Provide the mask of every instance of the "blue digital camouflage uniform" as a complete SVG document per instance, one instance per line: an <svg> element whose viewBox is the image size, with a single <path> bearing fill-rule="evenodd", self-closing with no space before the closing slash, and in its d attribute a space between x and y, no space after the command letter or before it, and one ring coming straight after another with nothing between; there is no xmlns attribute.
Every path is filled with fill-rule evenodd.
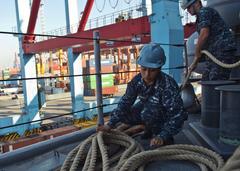
<svg viewBox="0 0 240 171"><path fill-rule="evenodd" d="M187 118L187 114L183 108L183 103L179 93L180 92L179 88L174 79L162 72L160 72L154 85L146 86L142 79L141 74L136 75L128 84L126 92L119 102L118 107L114 110L108 123L111 127L115 126L117 122L120 122L132 125L141 124L145 124L146 127L151 130L154 136L158 136L166 140L170 138L179 132L184 122Z"/></svg>
<svg viewBox="0 0 240 171"><path fill-rule="evenodd" d="M211 53L218 59L224 63L232 63L236 62L236 60L233 54L236 49L235 45L234 38L228 27L217 11L209 7L202 7L197 15L197 19L196 21L198 34L202 28L207 27L210 29L210 33L209 37L202 50L207 50ZM203 74L202 79L203 80L225 80L229 79L231 69L226 69L221 67L213 62L207 57L206 59L207 61L207 68Z"/></svg>

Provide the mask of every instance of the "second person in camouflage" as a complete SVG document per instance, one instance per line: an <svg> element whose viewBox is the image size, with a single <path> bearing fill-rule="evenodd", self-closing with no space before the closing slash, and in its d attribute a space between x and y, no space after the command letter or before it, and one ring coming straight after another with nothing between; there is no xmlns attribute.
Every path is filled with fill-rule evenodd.
<svg viewBox="0 0 240 171"><path fill-rule="evenodd" d="M234 39L233 34L231 33L229 28L216 10L212 8L208 7L203 7L200 0L182 0L181 6L184 10L186 9L191 15L196 16L196 29L199 35L195 51L195 58L199 61L201 57L201 50L206 50L213 54L216 58L224 63L228 63L228 64L236 62L237 58L233 56L236 49L236 45ZM206 58L207 62L206 61L207 66L202 76L202 80L228 80L230 75L231 69L226 69L218 65L213 62L208 58ZM191 65L189 70L194 70L197 65Z"/></svg>

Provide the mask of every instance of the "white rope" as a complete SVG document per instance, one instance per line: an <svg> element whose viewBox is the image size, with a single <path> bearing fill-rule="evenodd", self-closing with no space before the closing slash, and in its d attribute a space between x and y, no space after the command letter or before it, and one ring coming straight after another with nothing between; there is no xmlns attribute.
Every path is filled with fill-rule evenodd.
<svg viewBox="0 0 240 171"><path fill-rule="evenodd" d="M220 171L239 171L240 169L240 145L235 151L233 154L227 161L223 167Z"/></svg>
<svg viewBox="0 0 240 171"><path fill-rule="evenodd" d="M152 161L163 160L186 160L194 163L200 167L202 171L207 171L206 166L211 169L211 170L216 171L222 168L224 162L223 161L222 157L213 151L210 150L199 146L187 145L183 145L179 144L177 145L170 145L161 147L155 150L149 151L145 151L137 154L128 159L120 169L120 171L134 171L139 168L137 167L143 166L148 163Z"/></svg>
<svg viewBox="0 0 240 171"><path fill-rule="evenodd" d="M127 159L133 155L143 151L143 149L139 143L138 143L132 138L124 133L117 131L111 131L109 132L100 132L91 136L80 144L80 145L73 149L68 155L61 168L61 171L76 171L80 169L84 170L93 171L100 167L105 171L112 170L118 170L124 164ZM109 149L110 145L116 145L121 148L121 153L111 154L113 156L109 156ZM102 159L100 164L99 162L100 158ZM114 164L114 166L110 166ZM98 165L101 164L101 166Z"/></svg>
<svg viewBox="0 0 240 171"><path fill-rule="evenodd" d="M201 53L204 54L208 57L215 63L220 66L224 68L228 68L229 69L234 68L240 66L240 59L239 61L232 64L228 64L224 63L219 60L208 51L206 50L202 50ZM187 75L184 80L181 86L181 89L182 91L185 87L189 78L191 75L192 70L189 70ZM190 65L197 65L198 61L198 59L197 61L195 57L194 60L192 64Z"/></svg>
<svg viewBox="0 0 240 171"><path fill-rule="evenodd" d="M232 64L226 64L222 62L219 60L208 51L207 50L203 50L200 52L204 54L208 56L206 57L208 57L215 63L222 67L227 68L234 68L240 66L240 61L237 62Z"/></svg>
<svg viewBox="0 0 240 171"><path fill-rule="evenodd" d="M139 143L129 136L119 131L112 131L108 132L100 132L91 136L84 141L78 146L71 151L66 158L65 162L62 166L61 171L69 171L67 170L75 171L83 168L82 170L94 171L96 168L100 168L104 171L112 170L123 171L133 171L138 169L143 171L146 164L152 161L161 160L186 160L194 163L199 166L202 171L207 171L209 168L214 171L222 168L223 164L223 160L220 155L210 150L203 147L190 145L183 145L179 144L175 145L164 146L155 150L147 151L143 151L143 149ZM122 148L110 156L109 155L112 150L108 147L115 147L117 146Z"/></svg>

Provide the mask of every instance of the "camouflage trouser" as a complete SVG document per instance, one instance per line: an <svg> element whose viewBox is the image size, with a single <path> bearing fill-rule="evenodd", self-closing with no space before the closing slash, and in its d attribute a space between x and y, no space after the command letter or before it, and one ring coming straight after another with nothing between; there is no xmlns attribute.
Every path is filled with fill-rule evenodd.
<svg viewBox="0 0 240 171"><path fill-rule="evenodd" d="M154 133L159 133L163 125L162 126L161 121L159 121L155 120L154 114L152 110L145 107L144 106L142 103L138 103L132 106L131 111L129 114L125 115L124 119L121 121L126 124L133 125L144 124L147 130L148 129L150 130Z"/></svg>
<svg viewBox="0 0 240 171"><path fill-rule="evenodd" d="M207 59L206 64L206 68L204 72L203 71L202 79L203 81L212 80L228 80L230 76L231 70L232 69L224 68L222 67L212 61L213 60ZM225 53L221 54L220 62L221 61L227 64L231 64L237 61L233 55L232 51L227 53Z"/></svg>

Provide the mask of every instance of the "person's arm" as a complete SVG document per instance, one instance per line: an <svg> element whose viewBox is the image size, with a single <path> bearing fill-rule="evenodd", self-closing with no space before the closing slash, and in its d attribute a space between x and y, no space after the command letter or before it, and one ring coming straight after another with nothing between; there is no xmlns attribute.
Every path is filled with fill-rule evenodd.
<svg viewBox="0 0 240 171"><path fill-rule="evenodd" d="M210 36L210 31L215 28L212 28L213 17L214 15L214 10L210 8L206 7L207 8L203 7L203 9L202 7L197 15L197 22L196 22L198 30L199 35L195 50L195 56L194 61L190 67L189 68L190 73L192 71L196 68L197 64L199 61L201 57L201 50L203 50L203 47L207 40Z"/></svg>
<svg viewBox="0 0 240 171"><path fill-rule="evenodd" d="M111 115L110 120L108 123L108 126L112 127L111 128L115 127L116 123L117 123L123 120L126 116L128 114L131 112L131 107L134 103L137 97L137 82L136 80L132 80L132 81L128 83L127 88L125 93L122 97L118 104L117 108L113 111Z"/></svg>
<svg viewBox="0 0 240 171"><path fill-rule="evenodd" d="M167 120L164 125L163 129L161 131L158 135L161 139L166 140L171 137L177 134L182 128L184 121L188 118L186 110L185 112L183 106L183 102L180 95L180 91L178 86L174 80L171 80L167 88L166 86L165 90L162 95L163 104L166 110L166 115L168 119Z"/></svg>
<svg viewBox="0 0 240 171"><path fill-rule="evenodd" d="M196 46L195 53L195 57L200 58L201 56L201 51L203 46L206 42L209 36L209 31L210 33L209 27L205 27L200 30L200 34L198 38L198 40Z"/></svg>
<svg viewBox="0 0 240 171"><path fill-rule="evenodd" d="M190 72L194 70L196 67L201 58L201 51L204 44L206 43L209 36L209 31L210 33L209 27L205 27L201 29L200 32L197 43L195 49L195 54L194 61L190 67L189 66L189 70Z"/></svg>

